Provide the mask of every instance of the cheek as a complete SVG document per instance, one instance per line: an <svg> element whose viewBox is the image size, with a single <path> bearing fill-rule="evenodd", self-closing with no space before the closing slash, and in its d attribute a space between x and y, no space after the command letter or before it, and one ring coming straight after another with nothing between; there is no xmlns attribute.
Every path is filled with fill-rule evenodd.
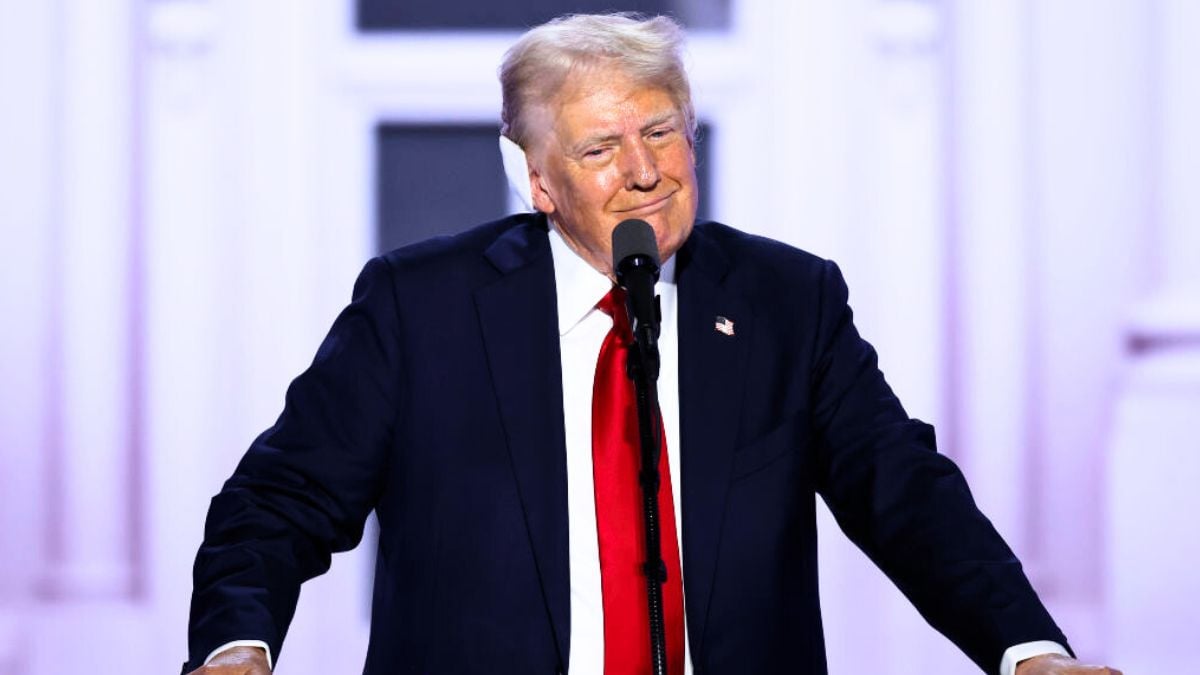
<svg viewBox="0 0 1200 675"><path fill-rule="evenodd" d="M585 172L579 171L568 174L562 182L563 189L560 193L578 209L599 208L604 207L619 191L622 185L615 172Z"/></svg>
<svg viewBox="0 0 1200 675"><path fill-rule="evenodd" d="M605 172L595 177L591 184L592 192L595 196L599 197L601 202L606 202L616 195L623 186L623 182L620 177L614 172Z"/></svg>
<svg viewBox="0 0 1200 675"><path fill-rule="evenodd" d="M678 153L670 162L668 170L673 177L682 184L690 186L694 188L696 183L695 172L695 166L690 151Z"/></svg>

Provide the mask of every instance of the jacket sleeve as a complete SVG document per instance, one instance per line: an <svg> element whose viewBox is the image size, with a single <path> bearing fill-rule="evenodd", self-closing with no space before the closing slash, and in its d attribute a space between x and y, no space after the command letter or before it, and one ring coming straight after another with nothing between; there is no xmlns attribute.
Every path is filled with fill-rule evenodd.
<svg viewBox="0 0 1200 675"><path fill-rule="evenodd" d="M352 302L340 313L308 369L289 385L283 412L275 424L254 441L229 480L211 502L203 542L196 557L189 627L189 657L184 673L199 666L211 650L233 640L256 639L266 642L277 660L303 581L326 572L332 553L353 548L361 538L365 519L378 499L397 415L401 407L398 371L401 355L399 319L391 265L380 257L367 263L355 284Z"/></svg>
<svg viewBox="0 0 1200 675"><path fill-rule="evenodd" d="M812 380L814 408L813 419L818 441L817 487L844 532L898 586L930 624L954 642L986 673L997 673L1003 652L1015 644L1048 639L1067 646L1067 641L1037 597L1014 554L974 502L963 475L953 461L936 451L933 427L908 416L879 371L875 350L855 331L844 281L838 267L829 261L823 274L820 315Z"/></svg>

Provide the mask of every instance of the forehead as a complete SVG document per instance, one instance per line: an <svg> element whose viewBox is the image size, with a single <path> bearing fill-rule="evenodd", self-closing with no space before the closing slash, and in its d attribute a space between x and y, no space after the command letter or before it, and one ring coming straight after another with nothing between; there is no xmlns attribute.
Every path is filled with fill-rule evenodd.
<svg viewBox="0 0 1200 675"><path fill-rule="evenodd" d="M667 90L654 84L639 80L616 68L590 67L575 70L566 78L556 94L543 109L543 129L552 130L560 136L592 133L606 128L614 132L630 125L638 126L650 120L680 112L677 104Z"/></svg>

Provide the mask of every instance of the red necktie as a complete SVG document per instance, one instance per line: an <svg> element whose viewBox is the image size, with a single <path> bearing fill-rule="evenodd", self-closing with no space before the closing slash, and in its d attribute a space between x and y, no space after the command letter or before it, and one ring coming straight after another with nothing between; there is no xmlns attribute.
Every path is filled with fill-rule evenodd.
<svg viewBox="0 0 1200 675"><path fill-rule="evenodd" d="M643 566L646 561L642 489L638 480L641 450L634 382L626 375L626 363L632 337L622 288L613 288L596 307L613 317L613 325L601 347L595 374L592 425L593 465L604 618L604 675L639 675L651 672L647 588ZM660 484L658 493L661 551L667 572L663 589L663 609L669 675L683 675L684 625L681 573L665 435L662 437L659 462Z"/></svg>

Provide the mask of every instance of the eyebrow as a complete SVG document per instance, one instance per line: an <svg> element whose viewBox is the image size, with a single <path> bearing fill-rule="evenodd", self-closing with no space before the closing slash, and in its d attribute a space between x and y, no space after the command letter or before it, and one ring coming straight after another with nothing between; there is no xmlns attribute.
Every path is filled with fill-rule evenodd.
<svg viewBox="0 0 1200 675"><path fill-rule="evenodd" d="M572 154L579 154L589 147L593 145L610 142L617 140L621 137L621 134L615 133L604 133L587 137L572 147ZM641 127L640 132L644 133L655 127L671 121L680 116L680 113L676 111L667 111L654 116Z"/></svg>

